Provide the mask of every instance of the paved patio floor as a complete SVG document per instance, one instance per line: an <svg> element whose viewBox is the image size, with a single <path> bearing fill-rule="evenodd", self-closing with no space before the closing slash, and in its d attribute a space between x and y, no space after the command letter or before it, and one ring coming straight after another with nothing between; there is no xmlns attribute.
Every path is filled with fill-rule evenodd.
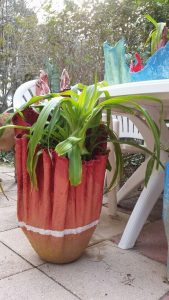
<svg viewBox="0 0 169 300"><path fill-rule="evenodd" d="M166 266L163 264L148 258L139 253L135 249L127 250L122 250L118 248L116 244L112 242L113 236L122 232L129 216L124 213L119 212L118 218L111 218L108 214L107 208L103 206L101 218L100 222L86 251L80 259L73 263L62 265L50 264L45 262L40 259L31 247L27 239L17 225L16 212L16 185L14 181L14 172L13 168L5 166L0 166L0 176L3 180L3 186L9 201L0 192L0 300L39 300L43 299L48 300L71 300L75 299L94 300L104 299L111 300L150 300L169 299L169 286L165 279L166 273Z"/></svg>

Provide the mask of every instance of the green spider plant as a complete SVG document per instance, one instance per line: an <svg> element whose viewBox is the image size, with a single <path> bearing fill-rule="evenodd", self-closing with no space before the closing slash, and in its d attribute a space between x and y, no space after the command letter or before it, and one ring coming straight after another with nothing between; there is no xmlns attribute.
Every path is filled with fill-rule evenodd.
<svg viewBox="0 0 169 300"><path fill-rule="evenodd" d="M151 40L151 54L152 54L157 51L157 47L160 42L160 41L162 38L162 34L164 29L166 25L166 23L162 22L155 22L157 21L150 16L151 15L146 14L145 16L147 20L151 22L154 26L154 28L150 33L145 43L146 46ZM169 34L167 34L167 38L169 41Z"/></svg>
<svg viewBox="0 0 169 300"><path fill-rule="evenodd" d="M152 156L147 166L146 178L145 182L147 183L152 171L155 161L157 169L160 163L160 131L149 114L139 103L143 96L125 96L111 97L107 91L102 91L99 84L88 86L79 84L77 88L60 93L53 93L42 96L34 96L16 112L23 116L22 112L29 107L32 107L38 111L39 115L37 121L30 127L25 127L30 132L27 134L28 140L28 150L27 169L32 183L36 186L36 166L39 156L44 148L48 148L49 154L52 148L57 152L59 156L66 156L69 160L69 178L72 185L76 186L80 184L82 175L82 164L83 160L88 160L92 159L99 153L106 154L108 150L102 145L109 141L113 143L116 160L116 166L110 187L121 177L123 168L123 162L119 139L110 128L110 118L113 111L119 111L131 114L140 114L146 121L151 131L154 138L154 151L152 152L142 146L130 142L128 143L137 146L135 147L143 148ZM148 96L144 97L145 101L154 101L159 102L161 101L153 97ZM107 111L107 121L103 125L102 118L102 112ZM24 128L23 126L10 125L10 127L18 128ZM6 126L0 128L3 130ZM109 164L106 165L110 168ZM39 150L37 152L37 146ZM162 103L161 108L162 111Z"/></svg>

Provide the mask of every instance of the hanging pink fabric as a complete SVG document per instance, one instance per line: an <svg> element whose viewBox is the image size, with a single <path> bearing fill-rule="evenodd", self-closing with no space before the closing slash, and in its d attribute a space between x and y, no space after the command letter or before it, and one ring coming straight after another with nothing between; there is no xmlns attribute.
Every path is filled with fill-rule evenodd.
<svg viewBox="0 0 169 300"><path fill-rule="evenodd" d="M13 148L15 143L15 139L14 136L15 138L14 129L12 128L8 128L6 129L5 129L3 133L0 137L0 151L9 151ZM0 115L0 126L6 125L5 124L7 119L9 118L10 114L8 113L3 113L1 114Z"/></svg>
<svg viewBox="0 0 169 300"><path fill-rule="evenodd" d="M72 261L79 257L87 246L93 232L98 222L102 204L102 200L104 180L107 155L99 155L93 160L83 162L82 180L81 184L76 187L71 186L68 177L68 167L69 163L67 158L58 156L55 151L51 151L51 156L46 149L42 153L39 158L36 171L38 182L38 190L31 186L30 179L26 169L27 155L27 139L23 137L21 138L16 138L16 162L18 190L18 206L17 210L19 225L23 230L35 250L41 258L47 261L58 263L64 263Z"/></svg>
<svg viewBox="0 0 169 300"><path fill-rule="evenodd" d="M63 69L61 76L60 83L60 91L64 91L65 90L70 89L70 80L69 75L66 69Z"/></svg>
<svg viewBox="0 0 169 300"><path fill-rule="evenodd" d="M156 50L160 49L160 48L165 46L168 40L168 30L169 30L167 26L164 26L162 33L162 36L160 41L159 42L158 44L157 42L156 49Z"/></svg>
<svg viewBox="0 0 169 300"><path fill-rule="evenodd" d="M48 77L47 73L43 70L40 70L39 78L36 83L36 95L44 95L49 93L50 91L48 81Z"/></svg>

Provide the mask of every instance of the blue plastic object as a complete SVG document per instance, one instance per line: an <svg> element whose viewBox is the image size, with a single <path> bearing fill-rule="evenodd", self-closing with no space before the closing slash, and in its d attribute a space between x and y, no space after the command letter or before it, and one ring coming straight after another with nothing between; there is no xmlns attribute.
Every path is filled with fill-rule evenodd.
<svg viewBox="0 0 169 300"><path fill-rule="evenodd" d="M144 81L149 80L168 79L169 77L169 42L164 46L166 47L162 47L155 52L148 60L146 64L142 70L137 72L133 72L129 74L131 74L132 81Z"/></svg>
<svg viewBox="0 0 169 300"><path fill-rule="evenodd" d="M163 203L163 221L166 235L168 244L168 248L169 250L169 162L167 162L165 166L165 173L164 186ZM168 250L167 262L167 278L169 281L169 252Z"/></svg>
<svg viewBox="0 0 169 300"><path fill-rule="evenodd" d="M114 47L110 46L106 41L103 45L104 54L105 62L105 74L104 79L110 84L116 84L130 82L134 82L150 80L169 79L169 42L163 47L157 50L148 60L146 64L143 69L137 72L130 72L127 64L126 63L126 57L125 52L124 39L121 39Z"/></svg>

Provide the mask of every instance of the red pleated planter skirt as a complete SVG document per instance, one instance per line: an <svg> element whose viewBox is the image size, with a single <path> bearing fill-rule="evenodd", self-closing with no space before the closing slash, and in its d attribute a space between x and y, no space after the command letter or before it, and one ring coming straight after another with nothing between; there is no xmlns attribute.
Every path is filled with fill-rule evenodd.
<svg viewBox="0 0 169 300"><path fill-rule="evenodd" d="M17 183L18 187L17 212L19 224L35 250L43 260L55 263L66 263L76 260L83 252L87 246L99 220L101 210L105 172L107 156L101 155L96 157L96 159L89 161L83 162L82 180L81 184L76 187L71 186L68 177L68 159L64 157L59 157L53 150L51 159L47 150L43 150L42 154L39 158L36 170L38 185L38 189L32 187L26 167L27 157L27 139L23 137L21 138L16 138L16 161Z"/></svg>

